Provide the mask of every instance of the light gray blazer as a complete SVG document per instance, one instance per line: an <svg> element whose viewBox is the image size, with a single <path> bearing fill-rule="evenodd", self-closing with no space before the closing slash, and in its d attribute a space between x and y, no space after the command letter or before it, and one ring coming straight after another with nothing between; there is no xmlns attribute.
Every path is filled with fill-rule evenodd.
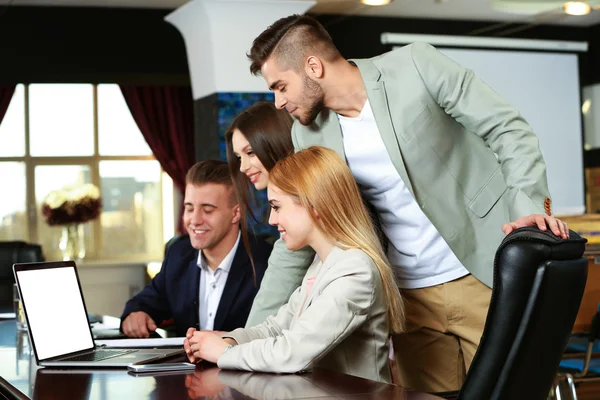
<svg viewBox="0 0 600 400"><path fill-rule="evenodd" d="M479 280L491 288L493 280L493 260L495 252L504 237L501 226L522 216L545 212L545 204L550 204L545 165L536 136L519 112L470 71L460 66L428 44L416 43L371 59L351 60L359 69L378 128L393 165L420 207L464 266ZM274 313L296 287L311 259L310 250L291 252L277 242L269 259L269 264L245 326L253 326ZM310 126L303 126L297 120L292 127L292 137L296 151L317 144L333 149L345 160L341 126L334 112L325 109Z"/></svg>
<svg viewBox="0 0 600 400"><path fill-rule="evenodd" d="M386 305L380 274L371 258L359 249L343 250L335 246L319 270L312 288L307 296L307 278L315 275L319 262L317 261L310 266L300 287L290 297L288 303L281 307L276 316L272 316L260 325L250 328L239 328L223 336L235 339L240 344L222 354L218 360L219 368L267 372L294 373L315 368L325 369L387 383L391 381L388 359L389 355L389 328Z"/></svg>

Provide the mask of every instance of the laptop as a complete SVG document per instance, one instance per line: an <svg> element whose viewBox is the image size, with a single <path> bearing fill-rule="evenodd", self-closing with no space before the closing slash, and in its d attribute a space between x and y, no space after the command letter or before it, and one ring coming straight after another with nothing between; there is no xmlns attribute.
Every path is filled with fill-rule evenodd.
<svg viewBox="0 0 600 400"><path fill-rule="evenodd" d="M13 270L20 294L27 323L30 341L38 365L43 366L70 367L125 367L131 364L147 363L175 355L183 354L183 348L173 349L108 349L96 347L92 333L75 264L72 260L56 262L18 263L13 265Z"/></svg>

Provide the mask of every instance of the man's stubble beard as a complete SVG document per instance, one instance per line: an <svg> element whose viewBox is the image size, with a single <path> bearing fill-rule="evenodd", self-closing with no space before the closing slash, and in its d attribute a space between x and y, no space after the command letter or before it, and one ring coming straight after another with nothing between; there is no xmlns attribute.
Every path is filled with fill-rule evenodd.
<svg viewBox="0 0 600 400"><path fill-rule="evenodd" d="M303 83L305 96L309 101L309 105L306 112L305 116L298 117L298 119L301 124L306 126L312 124L320 113L325 109L324 100L324 95L322 90L319 84L310 79L307 75L304 75Z"/></svg>

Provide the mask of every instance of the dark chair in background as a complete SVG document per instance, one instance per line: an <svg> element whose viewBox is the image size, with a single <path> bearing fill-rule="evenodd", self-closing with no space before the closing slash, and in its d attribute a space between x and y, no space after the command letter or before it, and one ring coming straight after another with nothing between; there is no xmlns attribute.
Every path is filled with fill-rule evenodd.
<svg viewBox="0 0 600 400"><path fill-rule="evenodd" d="M521 228L508 235L497 249L494 265L494 283L490 305L481 342L462 388L458 394L457 400L493 400L516 399L539 400L547 399L554 383L558 367L574 323L584 291L587 277L588 261L583 256L586 240L571 230L569 240L563 240L549 233L533 228ZM443 397L453 397L447 393Z"/></svg>
<svg viewBox="0 0 600 400"><path fill-rule="evenodd" d="M12 267L14 263L29 262L39 262L44 260L41 246L37 244L31 244L21 241L0 242L0 307L4 308L11 307L8 309L12 310L13 304L13 285L15 282Z"/></svg>
<svg viewBox="0 0 600 400"><path fill-rule="evenodd" d="M597 312L592 318L590 332L573 334L569 340L565 353L559 367L559 375L567 378L567 382L571 385L569 388L572 393L571 398L577 399L576 387L579 383L586 382L600 382L600 303Z"/></svg>
<svg viewBox="0 0 600 400"><path fill-rule="evenodd" d="M167 252L171 245L180 240L184 240L190 237L189 236L188 234L176 234L170 239L169 239L165 245L164 252L164 257L166 257Z"/></svg>

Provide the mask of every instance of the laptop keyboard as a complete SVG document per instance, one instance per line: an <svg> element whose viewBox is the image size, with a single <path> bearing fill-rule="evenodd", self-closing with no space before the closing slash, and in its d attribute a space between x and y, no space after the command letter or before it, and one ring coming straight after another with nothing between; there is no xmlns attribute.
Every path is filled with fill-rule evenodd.
<svg viewBox="0 0 600 400"><path fill-rule="evenodd" d="M130 353L137 350L116 350L102 349L98 349L93 352L71 357L62 359L59 361L88 361L92 362L95 361L99 361Z"/></svg>

